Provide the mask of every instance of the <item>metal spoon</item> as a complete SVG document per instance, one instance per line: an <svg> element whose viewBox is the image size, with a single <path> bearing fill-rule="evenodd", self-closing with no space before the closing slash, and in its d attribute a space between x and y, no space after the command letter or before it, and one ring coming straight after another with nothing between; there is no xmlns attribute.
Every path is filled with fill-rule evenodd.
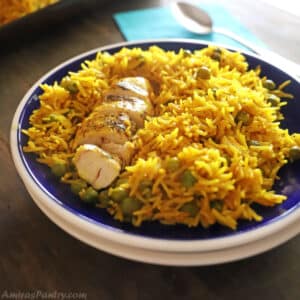
<svg viewBox="0 0 300 300"><path fill-rule="evenodd" d="M285 58L267 49L259 47L244 39L234 33L222 28L217 28L213 26L213 22L210 16L203 10L197 6L191 3L183 1L177 1L172 3L172 11L174 16L179 23L188 30L192 32L200 35L207 34L214 32L222 34L231 38L236 41L245 46L256 54L264 57L264 59L270 62L274 65L281 69L286 71L295 76L300 77L300 66L292 61Z"/></svg>

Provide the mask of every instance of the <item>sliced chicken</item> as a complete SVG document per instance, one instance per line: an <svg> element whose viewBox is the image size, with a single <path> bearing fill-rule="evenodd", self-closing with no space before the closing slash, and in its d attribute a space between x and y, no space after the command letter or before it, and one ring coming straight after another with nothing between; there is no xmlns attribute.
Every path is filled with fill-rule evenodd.
<svg viewBox="0 0 300 300"><path fill-rule="evenodd" d="M121 165L118 159L113 157L107 152L95 145L86 144L81 146L77 149L76 153L73 159L73 162L77 169L80 177L92 185L96 189L101 189L106 187L110 185L119 174L121 169Z"/></svg>
<svg viewBox="0 0 300 300"><path fill-rule="evenodd" d="M128 115L120 112L115 114L107 114L105 110L103 111L99 110L95 110L82 123L80 128L77 131L73 144L73 148L76 149L79 145L86 144L92 144L100 146L104 143L114 143L123 144L129 140L135 131L135 125L130 119Z"/></svg>
<svg viewBox="0 0 300 300"><path fill-rule="evenodd" d="M136 122L138 128L143 127L146 115L150 115L149 116L153 115L153 108L152 104L150 100L151 88L150 84L148 80L142 77L128 77L120 80L116 82L113 86L104 96L104 102L106 102L106 105L111 104L115 108L120 109L127 113L134 122ZM101 107L101 105L97 107Z"/></svg>
<svg viewBox="0 0 300 300"><path fill-rule="evenodd" d="M125 144L109 143L105 143L101 145L101 148L111 154L119 158L120 159L122 168L129 164L133 155L134 148L132 143L130 142L126 142Z"/></svg>
<svg viewBox="0 0 300 300"><path fill-rule="evenodd" d="M148 80L143 77L127 77L119 80L114 84L113 88L108 91L106 95L107 96L111 95L120 94L126 96L134 96L140 99L145 101L152 108L152 104L150 100L150 95L152 91L151 85L150 84ZM109 100L109 96L108 99L106 100Z"/></svg>
<svg viewBox="0 0 300 300"><path fill-rule="evenodd" d="M145 117L152 114L150 107L145 102L145 101L134 97L130 97L124 98L123 96L115 94L113 100L109 102L105 102L100 105L96 107L94 111L100 111L105 114L119 114L123 113L127 114L132 121L136 124L137 128L142 128L144 125Z"/></svg>
<svg viewBox="0 0 300 300"><path fill-rule="evenodd" d="M117 81L109 91L104 95L104 99L82 123L78 129L72 145L76 153L74 159L74 163L80 177L90 183L94 188L99 189L109 186L119 174L122 168L130 163L133 153L133 146L130 141L138 128L143 127L146 116L153 114L153 107L150 100L151 88L148 80L142 77L129 77Z"/></svg>

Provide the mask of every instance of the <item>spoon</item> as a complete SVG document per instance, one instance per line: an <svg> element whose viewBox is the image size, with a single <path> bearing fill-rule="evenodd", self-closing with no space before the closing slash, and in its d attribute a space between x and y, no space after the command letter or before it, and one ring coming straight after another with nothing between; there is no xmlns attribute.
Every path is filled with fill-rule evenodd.
<svg viewBox="0 0 300 300"><path fill-rule="evenodd" d="M200 35L207 34L214 32L222 34L229 37L234 40L245 46L250 50L256 54L264 57L264 58L283 70L287 70L291 74L299 77L298 80L300 79L300 66L292 61L285 58L267 49L261 48L242 38L236 34L232 32L222 28L218 28L213 26L213 22L211 18L208 13L197 6L185 1L176 1L171 4L172 11L174 16L178 22L180 24L189 31Z"/></svg>

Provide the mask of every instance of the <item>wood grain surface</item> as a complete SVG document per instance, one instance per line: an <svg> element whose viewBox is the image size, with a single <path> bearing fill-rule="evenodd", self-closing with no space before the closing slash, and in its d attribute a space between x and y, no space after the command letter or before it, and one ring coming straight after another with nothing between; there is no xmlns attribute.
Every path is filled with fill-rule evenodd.
<svg viewBox="0 0 300 300"><path fill-rule="evenodd" d="M114 0L106 4L93 4L89 10L41 32L29 36L26 42L21 42L11 47L9 41L0 45L0 299L4 299L11 292L24 292L41 291L45 292L82 293L86 299L108 300L112 299L141 300L168 299L172 300L181 299L204 300L226 299L261 300L265 299L280 300L300 300L300 235L283 245L258 256L231 263L207 267L166 267L133 262L110 255L88 246L68 235L54 224L38 209L27 192L16 171L11 158L9 146L9 134L11 122L18 104L28 89L47 71L70 57L100 46L122 41L122 37L112 18L112 14L116 12L162 5L167 5L170 1L147 0L143 1L135 0L118 1ZM239 20L272 49L280 54L292 59L300 64L300 19L258 1L221 1ZM43 299L41 295L34 299ZM19 294L15 299L21 299Z"/></svg>

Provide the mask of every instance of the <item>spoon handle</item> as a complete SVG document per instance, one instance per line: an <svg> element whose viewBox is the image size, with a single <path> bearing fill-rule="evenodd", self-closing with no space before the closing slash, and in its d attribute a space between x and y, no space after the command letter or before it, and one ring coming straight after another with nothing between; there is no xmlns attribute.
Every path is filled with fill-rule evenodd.
<svg viewBox="0 0 300 300"><path fill-rule="evenodd" d="M270 50L257 46L250 42L245 39L242 38L236 34L230 31L226 30L222 28L213 28L213 31L229 37L234 40L238 42L242 45L247 47L250 50L256 54L262 56L265 60L270 62L274 65L283 70L285 70L291 74L292 75L296 76L299 81L300 81L300 65L295 63L292 61Z"/></svg>

